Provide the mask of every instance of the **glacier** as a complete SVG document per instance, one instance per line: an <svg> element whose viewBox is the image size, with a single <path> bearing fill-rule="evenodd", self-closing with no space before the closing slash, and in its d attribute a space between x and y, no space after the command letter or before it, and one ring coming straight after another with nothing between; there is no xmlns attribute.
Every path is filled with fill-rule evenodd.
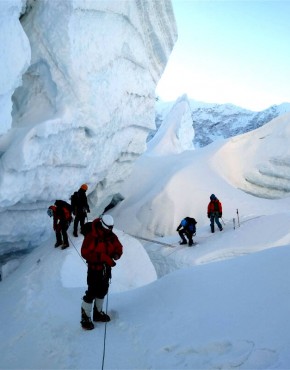
<svg viewBox="0 0 290 370"><path fill-rule="evenodd" d="M84 182L89 186L88 195L92 216L98 216L117 193L121 183L130 173L134 162L145 149L148 132L154 128L155 104L155 90L177 38L177 31L171 1L167 0L149 1L144 0L128 1L96 1L84 0L54 1L40 0L34 1L9 0L0 3L1 35L0 42L2 50L0 82L1 129L0 134L1 167L0 196L0 249L33 247L48 238L51 228L46 211L47 207L57 199L69 200L70 195Z"/></svg>

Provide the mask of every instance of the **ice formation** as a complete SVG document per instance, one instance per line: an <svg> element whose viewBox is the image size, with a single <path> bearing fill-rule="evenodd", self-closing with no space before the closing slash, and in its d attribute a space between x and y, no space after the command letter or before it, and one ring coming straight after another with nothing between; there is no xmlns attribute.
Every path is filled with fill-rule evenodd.
<svg viewBox="0 0 290 370"><path fill-rule="evenodd" d="M56 199L68 200L71 194L85 181L89 186L88 195L93 214L98 215L118 191L119 185L130 173L133 161L144 151L148 132L154 126L155 87L164 69L177 37L176 25L171 2L167 0L149 1L119 1L59 0L17 1L1 2L1 45L4 49L0 61L2 72L0 76L1 134L0 138L1 158L0 209L0 236L3 243L24 242L20 245L35 244L40 240L46 238L51 226L45 209Z"/></svg>

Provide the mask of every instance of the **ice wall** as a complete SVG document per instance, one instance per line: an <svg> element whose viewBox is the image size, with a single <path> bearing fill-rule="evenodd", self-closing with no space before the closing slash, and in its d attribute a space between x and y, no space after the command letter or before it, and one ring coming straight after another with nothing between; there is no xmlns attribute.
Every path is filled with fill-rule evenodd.
<svg viewBox="0 0 290 370"><path fill-rule="evenodd" d="M6 101L13 101L12 114L7 103L3 103L7 113L0 116L1 120L7 119L0 139L1 153L0 210L0 237L3 243L21 242L34 245L39 241L46 238L51 227L46 211L51 202L59 198L68 200L73 191L85 182L89 185L89 201L94 215L98 215L119 190L120 184L130 173L133 161L144 151L147 134L154 124L155 87L163 71L177 37L176 27L171 2L167 0L104 1L76 0L59 1L29 0L10 2L2 21L11 28L0 35L4 40L0 44L12 45L17 41L20 51L14 51L19 66L13 67L12 55L6 52L1 63L13 69L6 77L5 94ZM28 65L31 52L31 61Z"/></svg>
<svg viewBox="0 0 290 370"><path fill-rule="evenodd" d="M18 0L2 0L0 4L0 79L0 135L7 132L11 127L12 119L11 115L12 105L12 95L15 90L22 82L22 76L26 69L28 68L30 60L30 49L28 39L19 21L19 17L22 7L22 2Z"/></svg>

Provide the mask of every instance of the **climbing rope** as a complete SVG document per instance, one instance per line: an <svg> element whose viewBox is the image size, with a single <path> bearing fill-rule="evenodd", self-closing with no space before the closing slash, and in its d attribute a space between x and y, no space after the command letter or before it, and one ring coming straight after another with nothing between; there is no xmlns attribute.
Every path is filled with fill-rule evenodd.
<svg viewBox="0 0 290 370"><path fill-rule="evenodd" d="M151 242L155 244L159 244L165 246L173 248L177 247L176 246L172 244L162 242L147 238L142 237L135 235L127 233L129 235L137 239L138 239Z"/></svg>
<svg viewBox="0 0 290 370"><path fill-rule="evenodd" d="M79 256L86 265L86 262L85 261L79 252L71 239L69 235L68 234L68 238L70 242L70 245L71 243L74 249L75 249Z"/></svg>
<svg viewBox="0 0 290 370"><path fill-rule="evenodd" d="M102 361L102 365L101 369L103 370L104 368L105 355L106 349L106 345L107 327L107 322L105 322L105 326L103 340L103 350ZM87 265L86 262L81 255L77 249L75 245L69 236L68 234L68 238L71 244L74 248L84 263ZM108 309L108 304L109 288L106 297L106 307L105 312L107 315ZM109 284L111 281L110 279L110 281Z"/></svg>
<svg viewBox="0 0 290 370"><path fill-rule="evenodd" d="M107 326L107 322L105 322L105 327L103 341L103 348L102 365L102 370L104 369L105 354L106 350L106 342ZM108 302L109 288L107 293L106 300L106 307L105 312L107 315L108 309Z"/></svg>

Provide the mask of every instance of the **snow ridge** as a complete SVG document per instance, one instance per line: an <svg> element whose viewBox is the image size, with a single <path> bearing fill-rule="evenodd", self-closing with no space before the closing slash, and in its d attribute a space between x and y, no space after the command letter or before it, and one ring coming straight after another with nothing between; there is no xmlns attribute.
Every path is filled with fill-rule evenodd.
<svg viewBox="0 0 290 370"><path fill-rule="evenodd" d="M230 104L213 104L194 101L189 99L192 113L192 123L195 131L194 144L196 148L205 146L218 139L229 138L244 133L248 132L260 127L269 122L273 119L290 111L290 103L285 103L278 105L274 105L260 112L255 112ZM159 127L168 113L173 103L171 102L166 103L160 101L156 103L156 126ZM153 137L154 132L151 132L149 138Z"/></svg>

